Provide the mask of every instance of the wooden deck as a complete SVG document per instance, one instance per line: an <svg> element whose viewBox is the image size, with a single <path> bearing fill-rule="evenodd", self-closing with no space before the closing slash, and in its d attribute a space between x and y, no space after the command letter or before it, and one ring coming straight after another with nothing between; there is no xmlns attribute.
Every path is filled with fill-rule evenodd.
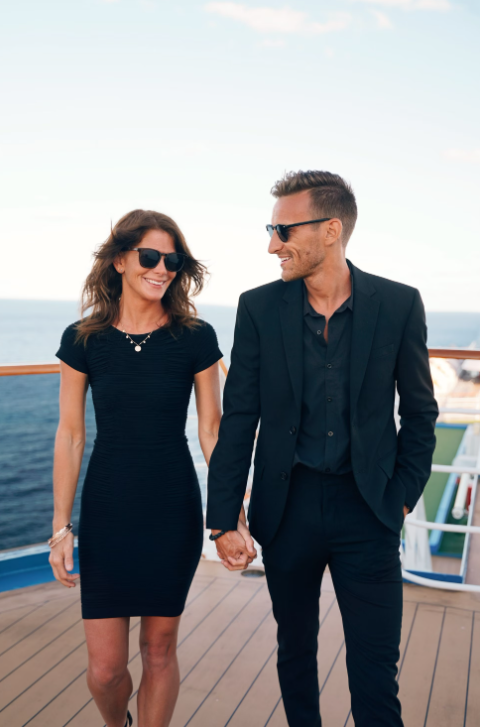
<svg viewBox="0 0 480 727"><path fill-rule="evenodd" d="M171 727L267 727L287 727L276 674L276 650L275 629L265 578L248 578L229 573L216 563L202 562L195 578L181 626L178 649L182 682L180 696ZM78 589L72 592L55 583L0 594L0 723L9 727L87 727L99 727L103 725L85 684L86 654L80 610ZM480 723L480 596L405 586L405 612L399 671L400 693L406 727L477 727ZM353 727L345 665L345 650L341 621L330 578L325 576L321 601L322 623L319 640L319 671L322 715L325 727ZM141 665L138 650L138 619L131 619L130 666L135 686L139 683ZM137 707L132 696L131 709L135 720Z"/></svg>

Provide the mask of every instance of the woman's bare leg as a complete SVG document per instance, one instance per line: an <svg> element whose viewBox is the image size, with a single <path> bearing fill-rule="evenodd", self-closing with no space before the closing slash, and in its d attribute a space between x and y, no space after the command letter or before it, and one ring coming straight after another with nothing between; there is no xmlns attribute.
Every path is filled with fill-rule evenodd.
<svg viewBox="0 0 480 727"><path fill-rule="evenodd" d="M127 667L128 659L129 617L123 618L91 619L84 620L89 662L87 673L87 683L90 691L107 727L124 727L126 721L129 698L132 692L132 680Z"/></svg>
<svg viewBox="0 0 480 727"><path fill-rule="evenodd" d="M143 672L138 694L138 727L167 727L170 722L178 696L179 686L179 671L176 650L180 617L171 618L167 617L144 617L141 622L140 645L143 667Z"/></svg>

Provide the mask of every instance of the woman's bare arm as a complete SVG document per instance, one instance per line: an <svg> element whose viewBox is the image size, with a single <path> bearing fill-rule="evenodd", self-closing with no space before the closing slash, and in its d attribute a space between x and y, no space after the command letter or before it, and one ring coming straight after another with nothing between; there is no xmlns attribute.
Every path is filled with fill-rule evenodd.
<svg viewBox="0 0 480 727"><path fill-rule="evenodd" d="M221 402L219 368L219 364L215 363L214 365L195 375L194 380L196 403L198 418L198 434L201 448L205 458L207 465L209 465L211 455L217 442L220 423L222 414L221 409Z"/></svg>
<svg viewBox="0 0 480 727"><path fill-rule="evenodd" d="M217 363L195 376L195 389L197 405L199 441L208 466L214 448L217 442L221 416L221 405L219 371L219 365ZM231 570L243 569L251 563L257 555L253 541L246 525L246 518L243 503L239 515L238 529L245 542L247 549L247 562L240 565L235 561L227 558L218 549L219 544L217 540L217 551L224 566Z"/></svg>
<svg viewBox="0 0 480 727"><path fill-rule="evenodd" d="M53 478L54 500L53 534L57 532L70 522L85 444L85 414L86 394L88 387L88 379L87 375L77 371L61 361L60 406L60 418L55 440ZM79 575L67 573L73 569L73 536L71 533L52 549L49 559L56 579L68 587L73 587Z"/></svg>

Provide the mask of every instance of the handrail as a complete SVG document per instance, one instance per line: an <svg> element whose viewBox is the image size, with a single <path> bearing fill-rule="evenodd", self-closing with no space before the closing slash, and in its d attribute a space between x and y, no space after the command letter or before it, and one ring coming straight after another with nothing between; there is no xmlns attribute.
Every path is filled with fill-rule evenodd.
<svg viewBox="0 0 480 727"><path fill-rule="evenodd" d="M60 373L60 363L41 363L37 364L0 364L0 376L32 375L33 374L55 374Z"/></svg>
<svg viewBox="0 0 480 727"><path fill-rule="evenodd" d="M0 364L0 376L28 375L35 374L52 374L60 372L60 364L53 362L51 363L29 364ZM428 348L430 358L441 358L465 360L467 359L480 360L480 350L459 348ZM228 370L222 358L219 363L224 375L227 376Z"/></svg>
<svg viewBox="0 0 480 727"><path fill-rule="evenodd" d="M480 350L475 349L453 348L429 348L429 357L432 358L460 359L461 360L471 359L476 360L480 360Z"/></svg>
<svg viewBox="0 0 480 727"><path fill-rule="evenodd" d="M411 519L408 515L405 520L405 524L431 530L438 530L446 532L465 533L473 533L480 534L480 527L476 526L460 525L433 522Z"/></svg>
<svg viewBox="0 0 480 727"><path fill-rule="evenodd" d="M480 475L480 469L477 467L469 467L461 465L438 465L432 464L431 469L432 472L440 473L461 474Z"/></svg>
<svg viewBox="0 0 480 727"><path fill-rule="evenodd" d="M60 373L60 363L41 363L39 364L0 364L0 376L32 375L39 374L56 374ZM221 369L224 375L227 376L228 370L222 358L219 362Z"/></svg>

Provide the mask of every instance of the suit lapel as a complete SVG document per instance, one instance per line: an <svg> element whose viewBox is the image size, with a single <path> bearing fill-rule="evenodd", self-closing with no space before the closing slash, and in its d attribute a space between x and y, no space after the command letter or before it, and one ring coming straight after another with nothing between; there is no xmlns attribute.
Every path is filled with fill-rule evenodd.
<svg viewBox="0 0 480 727"><path fill-rule="evenodd" d="M280 303L279 312L285 353L295 400L299 411L301 410L303 381L303 280L297 280L286 284L286 290Z"/></svg>
<svg viewBox="0 0 480 727"><path fill-rule="evenodd" d="M375 294L375 290L367 275L347 261L352 272L354 285L353 317L351 351L350 374L350 399L351 419L353 417L368 363L376 326L379 308L379 302Z"/></svg>

